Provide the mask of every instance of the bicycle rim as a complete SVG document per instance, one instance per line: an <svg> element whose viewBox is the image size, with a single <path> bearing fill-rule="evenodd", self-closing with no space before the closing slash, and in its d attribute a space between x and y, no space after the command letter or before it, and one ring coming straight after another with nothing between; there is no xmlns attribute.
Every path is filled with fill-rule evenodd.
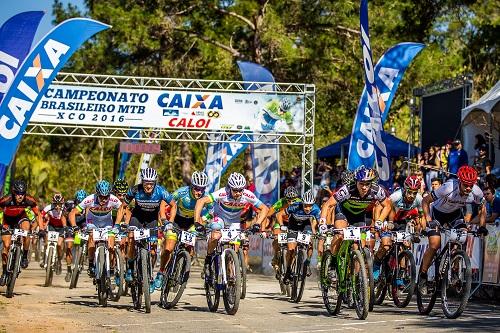
<svg viewBox="0 0 500 333"><path fill-rule="evenodd" d="M165 281L162 287L162 305L167 309L171 309L177 304L181 297L186 286L191 263L191 259L189 254L185 250L181 250L178 254L176 258L173 276L168 277Z"/></svg>
<svg viewBox="0 0 500 333"><path fill-rule="evenodd" d="M431 282L434 286L431 290L426 293L422 293L418 285L420 285L420 277L417 283L417 303L418 309L420 314L424 315L428 315L432 310L434 306L437 296L437 281L436 283L437 277L436 277L438 270L438 266L434 259L430 267L435 266L435 274L434 281Z"/></svg>
<svg viewBox="0 0 500 333"><path fill-rule="evenodd" d="M51 285L52 284L53 274L54 273L53 268L53 259L54 255L53 250L54 252L54 247L49 247L46 258L47 264L46 271L46 275L44 287L47 287Z"/></svg>
<svg viewBox="0 0 500 333"><path fill-rule="evenodd" d="M82 254L83 250L81 246L77 246L75 253L73 269L72 268L70 284L69 288L71 289L76 288L78 281L79 275L82 268L83 260L83 256Z"/></svg>
<svg viewBox="0 0 500 333"><path fill-rule="evenodd" d="M215 261L220 258L217 256L213 258L211 263L210 268L211 275L205 275L205 283L204 285L205 289L205 293L209 310L213 312L217 311L219 303L220 297L220 290L216 287L218 273L216 269Z"/></svg>
<svg viewBox="0 0 500 333"><path fill-rule="evenodd" d="M240 268L241 278L241 288L240 299L244 299L246 296L247 273L246 267L244 259L243 250L240 248L238 251L238 255Z"/></svg>
<svg viewBox="0 0 500 333"><path fill-rule="evenodd" d="M124 285L124 275L125 265L122 253L118 247L114 247L115 255L116 264L115 265L114 276L111 276L110 287L110 299L115 302L118 301L123 293ZM119 284L116 284L115 279L117 276L119 280Z"/></svg>
<svg viewBox="0 0 500 333"><path fill-rule="evenodd" d="M150 277L148 267L149 261L148 252L145 248L141 248L141 254L140 252L141 258L141 264L142 286L142 292L144 295L145 312L150 314L151 310L151 296L149 291L150 283Z"/></svg>
<svg viewBox="0 0 500 333"><path fill-rule="evenodd" d="M472 278L471 266L470 259L464 251L460 250L454 252L450 262L446 268L446 274L441 281L441 290L442 308L446 317L453 319L459 317L466 307L470 294Z"/></svg>
<svg viewBox="0 0 500 333"><path fill-rule="evenodd" d="M402 308L406 307L410 302L414 293L415 288L416 270L415 261L413 255L410 251L406 250L399 254L397 259L398 267L398 271L393 273L399 276L393 276L392 281L392 294L393 300L396 306Z"/></svg>
<svg viewBox="0 0 500 333"><path fill-rule="evenodd" d="M321 288L323 301L327 310L329 314L334 315L338 314L342 303L341 300L341 295L338 289L338 275L336 270L336 266L334 262L335 258L328 249L323 255L320 274Z"/></svg>
<svg viewBox="0 0 500 333"><path fill-rule="evenodd" d="M97 288L99 303L101 306L106 307L107 305L107 296L106 275L105 254L104 247L101 246L97 248L98 253L97 260L97 267L98 269L96 273Z"/></svg>
<svg viewBox="0 0 500 333"><path fill-rule="evenodd" d="M353 250L351 256L350 269L351 283L352 293L351 293L354 303L356 312L359 319L366 319L367 315L368 315L369 303L368 279L366 271L366 265L363 258L362 253L358 250Z"/></svg>
<svg viewBox="0 0 500 333"><path fill-rule="evenodd" d="M368 277L369 299L369 312L373 311L374 306L375 302L375 290L374 283L375 285L373 274L373 258L371 253L369 249L365 247L364 249L363 247L363 253L366 265L367 277Z"/></svg>
<svg viewBox="0 0 500 333"><path fill-rule="evenodd" d="M13 297L15 283L17 278L18 270L19 272L20 266L21 254L20 247L16 246L15 251L13 255L13 259L12 272L10 273L10 277L8 281L6 292L6 297L9 298Z"/></svg>
<svg viewBox="0 0 500 333"><path fill-rule="evenodd" d="M225 258L225 271L227 284L226 285L223 292L223 298L225 309L228 314L233 315L237 312L239 306L241 290L241 279L239 263L238 257L236 253L233 249L229 249L224 252Z"/></svg>

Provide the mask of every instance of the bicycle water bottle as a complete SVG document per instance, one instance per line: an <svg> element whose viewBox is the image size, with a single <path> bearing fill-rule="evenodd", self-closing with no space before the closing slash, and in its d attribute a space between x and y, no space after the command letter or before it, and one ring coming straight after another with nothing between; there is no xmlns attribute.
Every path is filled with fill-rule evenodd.
<svg viewBox="0 0 500 333"><path fill-rule="evenodd" d="M26 207L25 209L25 213L30 222L33 222L35 219L35 215L31 208L32 207Z"/></svg>

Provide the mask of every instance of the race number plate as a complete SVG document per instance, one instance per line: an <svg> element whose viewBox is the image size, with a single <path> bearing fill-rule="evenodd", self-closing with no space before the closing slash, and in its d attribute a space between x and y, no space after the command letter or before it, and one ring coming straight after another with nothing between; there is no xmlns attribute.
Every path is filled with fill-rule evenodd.
<svg viewBox="0 0 500 333"><path fill-rule="evenodd" d="M465 242L467 238L467 232L460 229L452 229L450 230L449 231L449 237L451 241L453 241L461 243L465 243Z"/></svg>
<svg viewBox="0 0 500 333"><path fill-rule="evenodd" d="M297 238L297 242L299 242L305 244L309 244L311 239L311 235L307 233L303 233L299 231L298 234Z"/></svg>
<svg viewBox="0 0 500 333"><path fill-rule="evenodd" d="M278 236L278 243L281 244L286 244L288 242L287 233L279 233Z"/></svg>
<svg viewBox="0 0 500 333"><path fill-rule="evenodd" d="M239 232L239 230L229 229L221 229L221 241L224 242L229 242L238 240Z"/></svg>
<svg viewBox="0 0 500 333"><path fill-rule="evenodd" d="M94 230L93 231L93 240L96 241L106 241L108 238L108 229L96 229Z"/></svg>
<svg viewBox="0 0 500 333"><path fill-rule="evenodd" d="M396 235L396 241L399 242L410 241L411 237L411 234L406 232L397 232Z"/></svg>
<svg viewBox="0 0 500 333"><path fill-rule="evenodd" d="M50 231L48 233L48 241L50 242L54 242L58 241L59 235L59 233L58 232Z"/></svg>
<svg viewBox="0 0 500 333"><path fill-rule="evenodd" d="M354 227L350 227L343 229L344 239L347 240L354 240L356 241L361 239L361 232L360 228Z"/></svg>
<svg viewBox="0 0 500 333"><path fill-rule="evenodd" d="M187 245L191 246L195 246L196 237L194 234L184 231L182 231L181 238L181 242Z"/></svg>
<svg viewBox="0 0 500 333"><path fill-rule="evenodd" d="M88 241L89 235L90 234L84 233L79 233L79 237L81 240L85 240Z"/></svg>
<svg viewBox="0 0 500 333"><path fill-rule="evenodd" d="M19 237L25 237L27 236L27 232L26 230L18 229L14 229L14 231L11 236L11 240L15 240Z"/></svg>
<svg viewBox="0 0 500 333"><path fill-rule="evenodd" d="M147 238L149 238L150 234L150 230L148 229L137 229L139 230L134 230L134 239L137 240L141 240Z"/></svg>

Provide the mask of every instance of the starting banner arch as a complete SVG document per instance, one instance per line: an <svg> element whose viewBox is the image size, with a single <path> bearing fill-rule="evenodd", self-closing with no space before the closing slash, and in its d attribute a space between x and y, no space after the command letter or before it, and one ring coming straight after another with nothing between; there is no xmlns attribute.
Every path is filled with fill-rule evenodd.
<svg viewBox="0 0 500 333"><path fill-rule="evenodd" d="M116 139L130 139L130 131L133 130L135 140L149 141L153 137L157 141L266 143L268 144L302 146L302 190L313 188L314 139L315 85L311 84L231 81L141 77L68 73L59 73L38 104L24 134L34 135ZM288 112L282 111L282 104L288 105Z"/></svg>

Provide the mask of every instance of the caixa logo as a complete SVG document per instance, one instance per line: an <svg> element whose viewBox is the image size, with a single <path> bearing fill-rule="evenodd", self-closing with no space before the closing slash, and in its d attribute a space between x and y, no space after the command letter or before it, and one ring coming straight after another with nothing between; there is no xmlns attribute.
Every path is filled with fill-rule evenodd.
<svg viewBox="0 0 500 333"><path fill-rule="evenodd" d="M68 45L53 39L48 39L43 48L32 60L30 65L23 73L21 68L17 75L21 77L17 86L10 87L14 92L13 97L3 101L7 106L8 113L1 116L0 121L0 135L6 139L13 139L17 137L21 128L26 120L26 113L31 112L33 104L46 84L46 79L49 79L52 73L60 62L60 58L64 56L70 48Z"/></svg>
<svg viewBox="0 0 500 333"><path fill-rule="evenodd" d="M222 95L209 95L211 94L203 95L199 94L179 93L172 94L170 93L164 93L158 96L158 105L163 108L173 109L177 108L192 109L202 109L215 110L213 109L223 110Z"/></svg>

